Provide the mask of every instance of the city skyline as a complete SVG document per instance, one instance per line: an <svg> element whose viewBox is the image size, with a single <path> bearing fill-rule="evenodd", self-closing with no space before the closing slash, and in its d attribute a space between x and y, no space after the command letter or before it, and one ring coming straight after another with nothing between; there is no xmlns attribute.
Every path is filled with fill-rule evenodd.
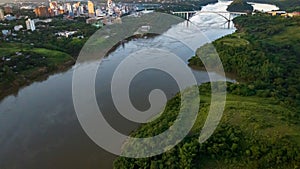
<svg viewBox="0 0 300 169"><path fill-rule="evenodd" d="M26 3L27 2L43 2L47 3L50 1L48 0L13 0L15 1L7 0L0 0L0 3L9 3L22 2ZM58 1L65 2L75 2L73 1L78 2L88 2L88 0L60 0ZM94 3L94 1L97 2L107 2L104 0L93 0Z"/></svg>

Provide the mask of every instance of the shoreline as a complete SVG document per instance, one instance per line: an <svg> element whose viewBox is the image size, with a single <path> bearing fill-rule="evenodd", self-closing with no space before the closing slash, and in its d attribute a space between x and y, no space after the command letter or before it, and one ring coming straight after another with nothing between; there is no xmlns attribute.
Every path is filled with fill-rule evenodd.
<svg viewBox="0 0 300 169"><path fill-rule="evenodd" d="M225 78L229 78L232 79L237 82L241 80L237 78L239 77L234 73L228 72L226 72L224 71L225 75ZM193 65L188 64L188 68L189 66L192 70L196 70L208 72L206 68L204 67ZM212 72L219 74L224 74L220 72L222 71L209 71Z"/></svg>
<svg viewBox="0 0 300 169"><path fill-rule="evenodd" d="M54 67L54 70L49 69L49 67L41 67L34 69L34 74L26 75L22 74L16 77L13 81L6 84L2 83L1 85L0 83L0 101L1 101L10 95L15 95L23 88L30 85L35 82L42 81L46 80L49 76L60 72L63 72L71 68L76 63L76 59L72 56L72 60L69 60ZM123 40L118 42L107 51L105 57L116 50L118 47L131 40L137 38L145 38L143 37L152 38L158 35L157 34L145 32L146 33L135 34ZM160 27L160 30L155 30L158 31L163 31L163 32L171 28L169 27ZM145 25L144 21L137 25L136 25L132 27L138 28L143 25ZM171 21L171 25L179 23L179 21L174 19ZM141 20L145 18L145 16L149 15L144 15L144 17L139 18L136 18L136 22ZM151 17L158 17L155 15L150 15L151 20ZM147 23L150 25L154 25L154 23ZM130 16L127 19L131 20ZM146 19L149 18L147 16ZM110 28L111 30L111 27L107 27Z"/></svg>
<svg viewBox="0 0 300 169"><path fill-rule="evenodd" d="M56 66L54 70L49 70L49 67L41 67L37 69L40 70L38 74L30 75L31 76L25 78L24 75L20 75L20 77L18 77L12 82L11 82L9 87L7 87L3 84L0 84L0 102L4 100L7 97L11 95L17 95L19 91L28 86L36 82L41 82L46 80L52 75L65 72L71 68L75 63L75 59L71 60L69 60L61 64Z"/></svg>

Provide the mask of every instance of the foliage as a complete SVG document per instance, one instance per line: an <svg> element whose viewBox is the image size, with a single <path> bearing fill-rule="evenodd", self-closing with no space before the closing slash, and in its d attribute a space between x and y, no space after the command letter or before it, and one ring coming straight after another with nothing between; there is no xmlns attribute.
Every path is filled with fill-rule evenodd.
<svg viewBox="0 0 300 169"><path fill-rule="evenodd" d="M5 37L0 36L0 92L1 90L0 98L1 98L10 93L11 90L15 90L33 81L41 78L52 72L64 69L74 64L74 59L78 56L81 49L90 36L98 30L94 27L85 23L85 18L80 18L72 20L63 19L61 15L56 17L52 18L52 22L43 23L42 21L36 22L36 30L34 31L26 30L25 18L21 18L14 21L2 21L3 24L0 24L0 29L12 30L13 35ZM35 18L33 10L18 10L18 14L28 16L31 18ZM60 37L56 35L56 33L66 31L76 31L75 35L68 37ZM22 25L23 29L19 31L13 31L15 25Z"/></svg>
<svg viewBox="0 0 300 169"><path fill-rule="evenodd" d="M298 93L300 92L299 83L300 68L299 66L300 60L299 56L300 36L299 32L300 18L294 18L274 17L261 14L253 16L244 16L236 18L234 21L239 30L232 35L229 35L214 42L213 43L222 61L225 71L235 74L240 84L232 86L229 90L230 92L246 96L249 95L258 95L264 97L272 97L277 99L287 106L297 107L300 103L300 96ZM196 57L194 57L189 60L189 65L202 66L201 61ZM205 46L198 50L198 55L203 50L205 50Z"/></svg>
<svg viewBox="0 0 300 169"><path fill-rule="evenodd" d="M233 0L233 2L227 7L227 11L234 12L252 12L254 8L244 0Z"/></svg>
<svg viewBox="0 0 300 169"><path fill-rule="evenodd" d="M28 81L32 80L39 76L50 72L57 69L59 67L68 62L74 63L73 58L69 55L65 53L57 51L41 48L35 48L29 45L14 43L4 43L0 45L1 50L0 53L1 58L0 59L0 90L8 89L14 86L20 86Z"/></svg>
<svg viewBox="0 0 300 169"><path fill-rule="evenodd" d="M229 94L221 123L217 128L213 135L204 144L199 144L198 137L209 109L209 94L205 93L201 97L201 107L196 122L189 135L178 145L163 154L149 158L136 159L119 157L114 161L114 168L175 168L269 168L292 168L297 166L300 162L299 142L300 136L298 132L299 128L297 124L297 120L291 121L287 121L288 117L287 113L292 111L279 105L279 103L271 99L264 99L256 97L246 97ZM168 102L165 110L158 119L153 122L143 125L131 135L137 137L144 137L156 135L162 132L171 125L177 115L180 102L179 94ZM205 84L198 89L205 92L211 85ZM133 146L135 151L141 151L143 148Z"/></svg>
<svg viewBox="0 0 300 169"><path fill-rule="evenodd" d="M52 50L57 50L69 54L75 58L77 57L81 49L89 37L93 34L98 30L97 28L85 23L85 19L79 18L75 20L69 20L63 19L59 17L54 17L56 18L52 18L52 22L48 23L38 22L36 24L36 30L32 32L30 31L17 31L19 32L14 31L16 37L11 36L7 37L8 41L17 43L32 44L36 47L40 48L44 48ZM25 19L20 19L13 22L4 21L8 25L0 25L0 29L6 29L11 30L17 25L22 25L26 30ZM63 32L66 31L77 31L77 33L72 36L68 37L60 37L54 34L59 32ZM81 36L84 38L77 38L77 36ZM3 43L7 41L2 39Z"/></svg>
<svg viewBox="0 0 300 169"><path fill-rule="evenodd" d="M298 112L299 104L299 75L300 71L299 60L299 44L300 40L299 27L299 18L293 18L273 17L260 14L261 15L237 17L234 21L239 31L218 40L213 43L223 63L225 71L236 74L238 83L227 83L228 92L225 110L221 122L212 136L202 144L198 144L198 138L208 113L210 104L210 84L202 84L199 89L201 94L200 108L196 122L189 134L182 142L170 150L160 155L151 158L135 159L120 157L115 160L113 168L250 168L298 168L300 164L300 153L299 116ZM170 100L161 116L154 121L143 125L131 135L138 137L144 137L156 135L164 131L171 126L177 116L180 105L180 99L178 95ZM199 58L199 54L205 54L209 57L200 57L207 60L208 65L214 66L209 61L210 57L214 57L209 51L211 45L205 45L198 50L195 56L188 61L191 66L204 67ZM143 147L137 146L130 146L137 151L141 151Z"/></svg>

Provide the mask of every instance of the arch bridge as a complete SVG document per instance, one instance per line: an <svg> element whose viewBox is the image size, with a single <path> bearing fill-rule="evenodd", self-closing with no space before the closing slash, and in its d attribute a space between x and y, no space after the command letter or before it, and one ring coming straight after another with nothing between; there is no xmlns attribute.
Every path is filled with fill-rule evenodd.
<svg viewBox="0 0 300 169"><path fill-rule="evenodd" d="M175 12L170 12L174 15L184 18L185 20L189 20L192 16L208 13L209 14L215 14L220 16L224 18L228 24L228 29L230 29L230 24L234 16L246 15L249 13L243 12L237 12L221 11L179 11ZM228 15L229 13L229 17Z"/></svg>

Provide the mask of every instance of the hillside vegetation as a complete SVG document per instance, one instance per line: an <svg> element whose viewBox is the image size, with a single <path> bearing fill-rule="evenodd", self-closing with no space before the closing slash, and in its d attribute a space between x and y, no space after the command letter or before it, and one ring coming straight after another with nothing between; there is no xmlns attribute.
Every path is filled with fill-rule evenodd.
<svg viewBox="0 0 300 169"><path fill-rule="evenodd" d="M196 122L190 133L181 143L165 153L151 158L136 159L120 157L115 160L114 164L114 168L119 169L149 168L154 169L161 169L168 168L172 169L185 168L245 168L253 169L254 168L293 168L300 165L300 133L298 132L300 128L297 120L289 120L293 111L278 104L277 100L254 97L247 97L230 94L228 96L225 110L221 122L212 136L204 144L199 144L198 139L200 132L206 118L209 108L210 99L209 92L210 84L205 84L200 87L201 97L200 108ZM177 96L169 101L164 112L159 119L142 126L131 135L137 137L150 137L162 132L172 125L178 113L180 104L180 97ZM140 152L151 148L154 144L149 145L136 145L127 148ZM158 144L164 144L163 142Z"/></svg>
<svg viewBox="0 0 300 169"><path fill-rule="evenodd" d="M228 93L226 107L221 122L212 136L203 144L198 144L198 137L207 115L209 109L210 97L209 93L210 85L206 84L200 86L201 99L200 108L196 122L189 135L178 145L164 154L149 158L139 159L134 159L121 157L117 158L114 164L114 168L175 168L250 168L280 168L291 169L300 167L300 140L299 107L300 91L299 82L300 72L299 55L300 37L299 30L300 18L273 17L261 14L261 15L237 17L234 21L238 28L237 32L213 42L223 63L225 71L235 74L239 83L228 83ZM143 125L131 135L137 137L144 137L153 136L164 131L173 124L180 107L180 98L178 95L170 100L161 116L153 122ZM208 44L197 50L197 56L205 54L209 66L215 66L208 61L216 55L207 52ZM189 65L203 67L202 63L198 57L194 57L189 60ZM137 151L148 149L155 144L129 147Z"/></svg>
<svg viewBox="0 0 300 169"><path fill-rule="evenodd" d="M300 79L298 78L300 75L300 32L300 18L298 17L293 18L275 17L261 14L261 15L237 17L234 21L238 28L237 32L215 41L213 44L215 46L222 61L225 71L235 74L238 80L243 83L236 85L230 89L234 93L246 96L253 95L264 97L272 97L280 100L281 104L287 106L296 107L298 108L300 104L300 90L299 85ZM202 66L202 63L198 57L193 57L189 62L190 65L197 66ZM197 51L197 55L205 54L206 46L204 46Z"/></svg>

